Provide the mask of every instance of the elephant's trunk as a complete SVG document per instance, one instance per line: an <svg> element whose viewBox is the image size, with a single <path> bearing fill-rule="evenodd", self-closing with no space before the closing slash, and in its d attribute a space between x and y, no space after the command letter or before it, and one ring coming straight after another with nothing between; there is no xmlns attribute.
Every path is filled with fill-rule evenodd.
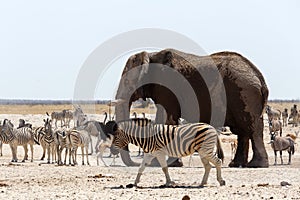
<svg viewBox="0 0 300 200"><path fill-rule="evenodd" d="M125 165L128 166L139 166L140 164L133 161L132 160L130 156L128 146L126 146L126 147L120 150L120 152L121 158Z"/></svg>
<svg viewBox="0 0 300 200"><path fill-rule="evenodd" d="M118 101L122 103L118 103L115 108L116 117L116 121L124 120L129 118L129 111L128 106L128 102L124 102L123 98L121 102L120 100ZM121 158L123 162L126 166L139 166L140 164L133 161L132 160L129 153L129 149L128 146L127 146L120 150L120 152Z"/></svg>

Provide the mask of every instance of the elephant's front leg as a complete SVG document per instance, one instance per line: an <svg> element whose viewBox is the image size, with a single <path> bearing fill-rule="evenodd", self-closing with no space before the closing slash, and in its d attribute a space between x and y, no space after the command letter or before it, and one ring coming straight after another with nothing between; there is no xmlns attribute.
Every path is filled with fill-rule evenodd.
<svg viewBox="0 0 300 200"><path fill-rule="evenodd" d="M234 159L230 162L229 167L246 167L247 162L248 158L249 146L249 137L246 135L239 135L238 137L238 141L237 150Z"/></svg>

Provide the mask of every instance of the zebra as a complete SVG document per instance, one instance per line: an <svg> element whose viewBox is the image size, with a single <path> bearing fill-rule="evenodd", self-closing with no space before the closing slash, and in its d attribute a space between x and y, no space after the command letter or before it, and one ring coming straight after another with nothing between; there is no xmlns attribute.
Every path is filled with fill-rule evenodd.
<svg viewBox="0 0 300 200"><path fill-rule="evenodd" d="M297 106L295 103L294 107L291 108L291 112L289 116L289 120L292 119L292 121L293 127L298 126L299 116L299 114L297 110Z"/></svg>
<svg viewBox="0 0 300 200"><path fill-rule="evenodd" d="M132 119L121 121L117 123L115 121L111 121L106 124L106 133L113 135L113 147L119 149L123 148L130 143L139 146L144 150L145 154L134 183L135 187L139 182L142 174L147 164L150 164L151 160L156 157L161 166L166 178L166 185L173 185L168 172L168 168L166 160L166 156L177 157L189 156L197 150L199 154L205 169L205 172L200 186L206 185L211 167L210 161L215 165L217 172L217 179L220 185L226 185L221 175L221 167L224 155L216 129L209 125L204 123L194 123L183 125L171 125L155 124L150 121L152 120L136 118L138 119ZM215 145L217 148L217 156L214 152Z"/></svg>
<svg viewBox="0 0 300 200"><path fill-rule="evenodd" d="M69 165L71 165L71 155L70 144L69 135L66 130L56 130L54 133L54 140L55 142L58 159L58 165L67 164L66 161L68 153L69 153ZM65 150L65 158L63 163L62 161L62 152L64 148Z"/></svg>
<svg viewBox="0 0 300 200"><path fill-rule="evenodd" d="M97 139L97 141L95 147L97 147L102 139L106 139L106 135L103 132L104 127L104 123L96 121L87 121L86 123L81 126L74 128L77 130L84 130L88 132L90 136L96 137ZM92 140L90 141L91 145L91 154L93 154L94 150L92 142ZM96 152L97 154L97 150L96 148Z"/></svg>
<svg viewBox="0 0 300 200"><path fill-rule="evenodd" d="M281 111L277 109L272 108L271 106L267 105L266 108L266 114L267 112L269 122L273 119L279 119L280 121L281 115Z"/></svg>
<svg viewBox="0 0 300 200"><path fill-rule="evenodd" d="M15 129L12 124L9 120L5 119L2 128L0 135L0 139L3 143L8 144L10 145L12 153L12 158L11 162L17 162L17 147L19 146L23 146L25 152L24 157L22 161L23 162L28 159L27 152L28 154L28 144L30 145L31 153L31 162L33 162L33 147L34 141L32 129L28 127L23 127L19 129Z"/></svg>
<svg viewBox="0 0 300 200"><path fill-rule="evenodd" d="M74 126L79 126L80 122L80 120L83 120L79 118L83 118L81 117L85 116L81 107L80 106L76 106L74 105L75 110L73 114Z"/></svg>
<svg viewBox="0 0 300 200"><path fill-rule="evenodd" d="M73 112L70 110L64 110L62 111L63 113L65 125L67 128L70 128L70 123L72 119L73 121ZM75 122L74 125L75 127Z"/></svg>
<svg viewBox="0 0 300 200"><path fill-rule="evenodd" d="M141 147L139 147L138 151L138 155L136 156L140 156L143 157L144 156L144 152L142 150L141 152ZM134 111L132 115L135 120L137 117L137 113L135 112ZM142 114L144 119L146 119L145 113L143 112Z"/></svg>
<svg viewBox="0 0 300 200"><path fill-rule="evenodd" d="M57 123L59 120L62 128L64 123L65 125L64 113L62 112L55 112L55 111L51 113L51 119L54 123L55 120L55 126L57 129Z"/></svg>
<svg viewBox="0 0 300 200"><path fill-rule="evenodd" d="M42 142L44 146L47 151L48 156L47 161L47 163L50 163L50 154L52 157L52 162L53 164L56 160L56 150L54 142L53 132L52 127L51 120L47 118L48 119L44 119L44 134Z"/></svg>
<svg viewBox="0 0 300 200"><path fill-rule="evenodd" d="M52 161L57 159L54 158L56 157L55 150L53 134L51 122L52 121L48 119L44 119L44 126L37 127L33 128L34 140L36 144L41 145L41 146L43 150L42 156L40 160L44 160L46 152L47 150L48 158L47 160L49 164L50 162L50 154L52 154Z"/></svg>
<svg viewBox="0 0 300 200"><path fill-rule="evenodd" d="M91 140L91 136L90 135L87 131L83 130L76 130L74 129L69 131L69 137L68 135L70 142L71 152L73 163L73 165L77 165L77 151L78 147L81 147L82 153L82 165L84 165L84 149L85 147L86 155L87 164L90 165L88 157L88 150L89 144Z"/></svg>
<svg viewBox="0 0 300 200"><path fill-rule="evenodd" d="M22 127L27 127L32 128L32 124L28 123L27 122L26 124L24 119L19 119L19 124L18 129Z"/></svg>
<svg viewBox="0 0 300 200"><path fill-rule="evenodd" d="M32 129L34 136L34 140L36 144L41 145L41 146L43 150L42 156L40 160L44 160L46 151L46 147L43 141L43 139L45 135L45 131L44 126L39 126L41 127L33 127Z"/></svg>
<svg viewBox="0 0 300 200"><path fill-rule="evenodd" d="M286 107L282 113L283 127L286 126L287 126L288 116L288 110Z"/></svg>

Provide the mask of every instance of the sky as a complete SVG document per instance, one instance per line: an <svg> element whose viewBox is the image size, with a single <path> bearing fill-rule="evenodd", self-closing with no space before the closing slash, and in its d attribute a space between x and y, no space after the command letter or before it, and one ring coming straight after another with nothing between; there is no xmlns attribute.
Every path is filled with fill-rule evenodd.
<svg viewBox="0 0 300 200"><path fill-rule="evenodd" d="M225 50L238 52L255 64L263 74L269 89L269 99L300 99L300 93L298 89L300 70L298 63L300 41L299 37L300 31L299 21L300 17L300 1L295 0L287 1L256 0L248 1L160 1L156 0L150 1L133 0L129 1L57 1L23 1L1 1L0 6L0 99L73 99L76 80L84 62L95 49L106 41L117 35L133 30L145 28L154 28L170 30L186 36L197 43L209 54ZM94 98L101 99L113 99L123 68L130 53L121 56L112 61L108 70L98 83Z"/></svg>

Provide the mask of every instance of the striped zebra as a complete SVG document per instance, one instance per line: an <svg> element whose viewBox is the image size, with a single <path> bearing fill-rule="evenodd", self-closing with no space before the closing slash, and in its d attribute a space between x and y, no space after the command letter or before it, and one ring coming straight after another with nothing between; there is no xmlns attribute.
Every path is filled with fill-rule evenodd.
<svg viewBox="0 0 300 200"><path fill-rule="evenodd" d="M47 157L47 162L50 163L50 154L52 157L52 163L55 159L56 161L56 156L54 140L51 122L51 120L47 119L45 120L44 118L44 126L33 128L34 137L34 141L41 146L43 150L43 154L42 155L41 160L44 160L46 152L47 150L48 159Z"/></svg>
<svg viewBox="0 0 300 200"><path fill-rule="evenodd" d="M57 123L59 120L62 128L64 123L65 124L64 114L63 111L61 112L52 112L51 115L51 119L53 123L55 120L55 126L57 129Z"/></svg>
<svg viewBox="0 0 300 200"><path fill-rule="evenodd" d="M79 106L73 105L75 109L74 113L73 114L73 118L75 126L79 126L80 122L81 119L79 118L83 118L81 117L85 115L84 114L82 108Z"/></svg>
<svg viewBox="0 0 300 200"><path fill-rule="evenodd" d="M283 127L286 126L287 126L288 122L288 115L289 117L288 113L288 109L286 107L282 113Z"/></svg>
<svg viewBox="0 0 300 200"><path fill-rule="evenodd" d="M181 157L191 155L197 150L205 169L205 172L202 180L201 185L206 185L211 167L211 163L215 165L217 172L217 179L220 185L225 185L225 181L221 178L221 167L224 156L218 136L217 130L208 124L202 123L196 123L181 125L173 125L153 124L151 120L138 118L123 121L116 123L115 121L111 121L106 124L105 132L109 135L109 134L113 135L113 147L119 149L124 147L131 143L142 148L145 153L144 158L138 172L134 185L136 186L139 182L147 163L148 165L154 157L157 159L161 166L166 178L166 185L170 185L173 184L168 173L168 168L166 160L166 156L175 157ZM217 156L214 152L215 147L217 147Z"/></svg>
<svg viewBox="0 0 300 200"><path fill-rule="evenodd" d="M47 151L48 156L47 161L47 163L50 163L50 154L52 158L52 162L53 164L56 160L56 150L54 140L52 127L51 120L47 118L48 119L44 119L44 136L42 142L45 147Z"/></svg>
<svg viewBox="0 0 300 200"><path fill-rule="evenodd" d="M289 116L289 120L292 119L292 125L293 127L297 127L298 126L299 118L299 114L297 109L297 105L296 104L291 108L291 112Z"/></svg>
<svg viewBox="0 0 300 200"><path fill-rule="evenodd" d="M90 142L91 148L91 154L93 154L94 150L99 144L101 140L106 138L106 136L103 132L104 124L100 122L96 121L87 121L87 122L80 126L75 128L75 129L81 131L79 130L84 130L88 132L90 136L96 137L97 141L95 147L93 148L92 139L92 137ZM97 154L97 149L96 152Z"/></svg>
<svg viewBox="0 0 300 200"><path fill-rule="evenodd" d="M0 140L5 144L9 144L11 148L12 154L12 161L10 162L17 162L17 147L19 146L23 146L25 154L23 159L22 162L26 162L24 161L28 159L27 153L28 155L28 144L30 145L31 153L31 162L33 162L33 147L34 141L32 129L28 127L24 127L17 129L14 128L12 123L8 120L4 120L4 121L0 135Z"/></svg>
<svg viewBox="0 0 300 200"><path fill-rule="evenodd" d="M39 126L41 127L33 127L32 129L34 136L34 140L36 144L41 145L41 146L43 150L42 156L40 160L44 160L46 151L46 147L44 143L43 144L43 140L45 133L45 131L44 126Z"/></svg>
<svg viewBox="0 0 300 200"><path fill-rule="evenodd" d="M65 125L67 128L70 128L70 123L72 119L73 121L73 112L70 110L63 110L63 112L62 110L63 114ZM74 125L75 127L75 122Z"/></svg>
<svg viewBox="0 0 300 200"><path fill-rule="evenodd" d="M68 164L66 162L66 161L68 153L69 153L69 165L71 165L71 153L70 146L69 135L68 135L66 130L58 130L54 132L54 140L55 142L58 159L58 165ZM64 162L62 162L62 152L64 148L65 150L65 155Z"/></svg>
<svg viewBox="0 0 300 200"><path fill-rule="evenodd" d="M281 111L277 109L272 108L271 106L267 105L266 108L266 112L268 116L268 120L269 122L273 120L271 119L276 119L280 120L281 116Z"/></svg>
<svg viewBox="0 0 300 200"><path fill-rule="evenodd" d="M81 147L82 153L82 165L84 165L84 155L86 155L87 164L90 165L89 163L88 154L88 148L91 140L91 136L90 135L87 131L83 130L78 130L72 129L74 130L69 131L68 135L70 143L71 152L73 163L73 165L77 165L77 151L78 147ZM85 152L84 154L84 150L85 148Z"/></svg>
<svg viewBox="0 0 300 200"><path fill-rule="evenodd" d="M18 128L25 127L27 127L32 128L32 124L28 123L27 122L26 124L24 119L19 119L19 124Z"/></svg>

